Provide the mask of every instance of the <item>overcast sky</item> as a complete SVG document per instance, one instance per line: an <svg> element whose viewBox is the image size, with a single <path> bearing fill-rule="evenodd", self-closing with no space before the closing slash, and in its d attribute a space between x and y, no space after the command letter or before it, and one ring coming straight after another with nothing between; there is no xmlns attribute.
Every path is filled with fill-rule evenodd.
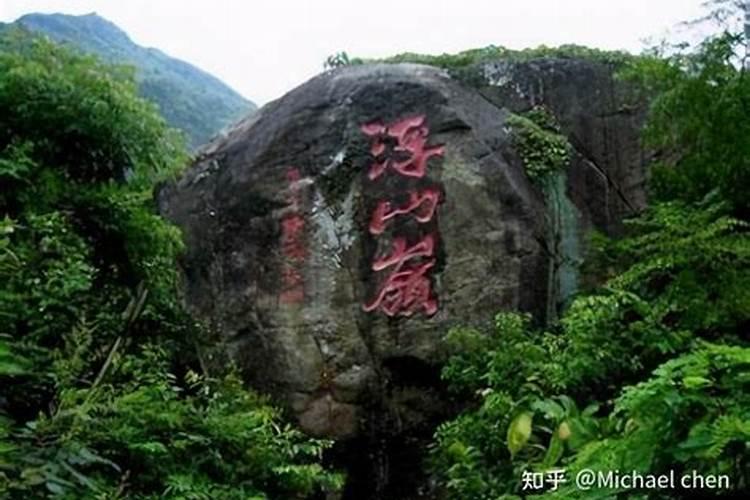
<svg viewBox="0 0 750 500"><path fill-rule="evenodd" d="M276 98L319 72L326 57L342 49L355 56L376 57L407 51L430 53L452 52L494 44L514 48L573 43L608 49L623 49L640 53L645 38L662 36L679 22L699 17L701 0L378 0L367 2L356 0L209 0L0 0L0 21L9 22L30 12L81 14L96 12L124 29L136 43L157 48L172 56L186 60L217 76L246 97L261 105Z"/></svg>

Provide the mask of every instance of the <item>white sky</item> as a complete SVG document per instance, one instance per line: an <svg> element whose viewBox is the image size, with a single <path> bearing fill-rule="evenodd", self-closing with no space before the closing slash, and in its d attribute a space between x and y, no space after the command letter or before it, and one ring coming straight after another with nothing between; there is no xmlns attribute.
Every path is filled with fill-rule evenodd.
<svg viewBox="0 0 750 500"><path fill-rule="evenodd" d="M81 14L96 12L121 27L138 44L158 48L170 55L187 61L217 76L245 96L259 104L272 100L318 73L327 55L344 50L351 56L376 57L407 51L430 53L452 52L494 44L514 48L573 43L607 49L641 50L647 37L660 37L677 23L699 17L701 0L430 0L260 0L0 0L0 21L9 22L30 12Z"/></svg>

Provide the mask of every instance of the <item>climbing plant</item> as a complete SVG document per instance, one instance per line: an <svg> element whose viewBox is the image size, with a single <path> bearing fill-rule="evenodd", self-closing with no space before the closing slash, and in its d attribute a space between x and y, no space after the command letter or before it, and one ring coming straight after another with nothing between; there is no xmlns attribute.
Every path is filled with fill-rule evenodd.
<svg viewBox="0 0 750 500"><path fill-rule="evenodd" d="M539 182L552 173L561 171L570 163L572 149L566 137L561 133L559 125L552 114L543 107L538 106L523 114L512 114L507 121L512 133L513 140L526 172L532 180Z"/></svg>

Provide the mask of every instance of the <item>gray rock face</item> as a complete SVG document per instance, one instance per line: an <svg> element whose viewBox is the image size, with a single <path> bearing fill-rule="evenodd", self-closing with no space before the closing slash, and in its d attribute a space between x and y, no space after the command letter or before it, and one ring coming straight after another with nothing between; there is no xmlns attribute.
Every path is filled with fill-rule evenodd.
<svg viewBox="0 0 750 500"><path fill-rule="evenodd" d="M550 277L557 264L550 256L550 222L544 193L527 178L507 127L508 109L519 111L540 103L549 104L564 126L581 144L562 191L575 205L572 241L579 241L584 227L614 228L630 204L642 204L642 171L634 168L637 145L623 151L608 132L602 140L601 126L620 134L619 114L609 115L610 104L600 81L584 79L589 93L569 84L559 67L486 65L487 84L476 91L431 67L404 64L347 67L322 74L235 126L226 136L207 146L182 179L160 192L160 210L183 229L188 250L183 262L187 301L197 317L208 322L221 340L212 354L214 363L234 359L250 384L285 401L308 433L342 439L356 450L346 459L355 477L367 478L348 491L352 498L399 498L419 481L420 448L433 432L435 420L449 411L439 384L440 339L449 326L489 321L500 310L523 310L544 318L554 287Z"/></svg>
<svg viewBox="0 0 750 500"><path fill-rule="evenodd" d="M496 61L477 65L475 69L481 76L471 83L490 102L516 113L523 113L537 106L543 107L555 116L573 151L570 164L558 177L547 182L544 188L547 222L545 247L550 257L546 319L554 319L567 306L582 282L591 281L591 277L582 276L580 271L591 231L595 229L612 237L621 233L623 219L637 213L646 206L646 167L651 153L644 148L641 132L647 115L648 101L629 84L615 78L615 64L588 59L540 58L524 61Z"/></svg>
<svg viewBox="0 0 750 500"><path fill-rule="evenodd" d="M650 155L643 146L641 134L648 108L648 101L636 95L632 86L615 78L613 65L592 60L576 59L543 58L520 62L498 61L480 65L485 81L477 90L490 101L513 112L523 112L541 104L554 114L575 151L572 162L567 170L568 194L580 211L586 230L594 227L609 234L616 234L621 228L622 220L644 208L646 204L646 166Z"/></svg>

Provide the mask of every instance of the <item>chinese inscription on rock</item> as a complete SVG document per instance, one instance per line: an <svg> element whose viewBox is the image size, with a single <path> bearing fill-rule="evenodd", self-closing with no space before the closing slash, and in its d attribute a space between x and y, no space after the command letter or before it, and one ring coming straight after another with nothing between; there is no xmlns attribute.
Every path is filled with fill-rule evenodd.
<svg viewBox="0 0 750 500"><path fill-rule="evenodd" d="M435 314L438 309L437 299L432 289L430 270L435 266L437 234L427 233L411 243L403 236L394 236L391 242L390 252L373 260L371 267L378 275L378 287L372 299L362 305L366 312L379 311L389 316L409 316L421 312L429 316ZM424 116L420 115L385 124L379 121L366 124L361 127L362 132L370 138L370 152L373 158L368 170L367 177L370 182L376 182L385 175L395 175L413 179L421 179L426 176L429 158L443 156L444 146L428 146L429 131ZM370 218L369 233L376 237L382 235L392 221L399 217L412 217L419 225L433 221L442 192L435 186L410 189L405 192L408 202L397 204L390 200L378 200Z"/></svg>
<svg viewBox="0 0 750 500"><path fill-rule="evenodd" d="M283 259L282 278L282 289L280 300L282 304L298 304L304 300L304 285L302 271L307 251L304 244L305 221L301 213L300 207L301 201L300 174L298 168L290 168L285 175L289 185L287 199L289 210L281 220L281 247Z"/></svg>

